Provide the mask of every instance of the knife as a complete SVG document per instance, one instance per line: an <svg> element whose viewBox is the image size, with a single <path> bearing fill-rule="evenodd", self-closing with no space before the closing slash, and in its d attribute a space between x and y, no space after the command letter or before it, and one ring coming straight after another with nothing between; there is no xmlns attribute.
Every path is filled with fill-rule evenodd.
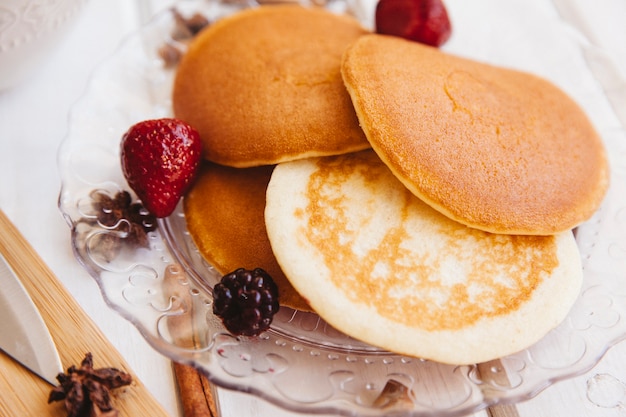
<svg viewBox="0 0 626 417"><path fill-rule="evenodd" d="M34 373L53 385L57 385L56 376L63 371L60 358L49 331L38 310L18 277L6 260L4 256L0 253L0 349Z"/></svg>

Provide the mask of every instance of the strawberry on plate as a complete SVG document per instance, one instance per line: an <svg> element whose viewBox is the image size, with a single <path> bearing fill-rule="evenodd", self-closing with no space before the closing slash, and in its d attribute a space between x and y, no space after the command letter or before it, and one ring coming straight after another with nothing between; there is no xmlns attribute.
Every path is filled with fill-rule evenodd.
<svg viewBox="0 0 626 417"><path fill-rule="evenodd" d="M439 47L447 41L451 34L451 25L446 8L442 0L379 0L375 9L376 32L400 37L432 46Z"/></svg>
<svg viewBox="0 0 626 417"><path fill-rule="evenodd" d="M134 125L123 135L121 143L121 162L123 173L129 185L137 195L146 209L159 218L166 217L173 212L180 199L188 189L196 175L202 158L200 137L197 131L186 123L176 119L164 118L160 119L142 121Z"/></svg>

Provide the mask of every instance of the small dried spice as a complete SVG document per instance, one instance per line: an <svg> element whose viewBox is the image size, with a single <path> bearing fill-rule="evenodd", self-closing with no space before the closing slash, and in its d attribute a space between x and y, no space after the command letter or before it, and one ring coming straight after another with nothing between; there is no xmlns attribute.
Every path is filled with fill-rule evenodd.
<svg viewBox="0 0 626 417"><path fill-rule="evenodd" d="M111 402L110 390L131 384L132 376L115 368L93 368L93 358L91 353L87 353L79 368L72 366L67 370L67 374L60 373L57 377L60 385L52 389L48 399L48 403L64 401L68 417L116 417L120 415Z"/></svg>
<svg viewBox="0 0 626 417"><path fill-rule="evenodd" d="M172 33L172 38L175 40L186 40L191 38L198 34L202 29L208 26L209 22L207 18L200 13L195 13L190 17L187 18L175 9L173 11L175 19L176 25Z"/></svg>
<svg viewBox="0 0 626 417"><path fill-rule="evenodd" d="M90 192L91 202L91 210L93 216L84 216L76 227L77 239L89 239L89 242L85 242L92 256L97 255L108 263L117 257L123 248L133 249L138 248L149 248L149 242L148 233L156 229L157 225L156 217L146 210L140 202L133 203L130 193L126 191L119 191L114 196L103 190L97 189Z"/></svg>
<svg viewBox="0 0 626 417"><path fill-rule="evenodd" d="M205 16L200 13L196 13L189 17L185 17L177 9L171 9L175 20L175 24L170 35L172 42L165 43L157 50L166 67L173 67L177 65L184 52L184 45L192 39L204 28L209 25L209 21Z"/></svg>
<svg viewBox="0 0 626 417"><path fill-rule="evenodd" d="M391 407L400 407L403 405L412 408L413 402L411 398L411 391L407 386L396 380L390 379L387 382L382 391L376 399L373 404L374 407L382 408Z"/></svg>
<svg viewBox="0 0 626 417"><path fill-rule="evenodd" d="M176 66L180 60L183 54L182 50L178 47L174 45L169 43L165 43L158 49L158 53L164 64L166 68L170 68Z"/></svg>
<svg viewBox="0 0 626 417"><path fill-rule="evenodd" d="M138 202L133 203L129 191L120 191L113 198L101 191L92 192L93 203L93 207L96 212L97 221L101 225L107 228L117 228L126 229L124 235L124 241L132 245L140 247L149 247L147 233L156 229L157 225L155 217Z"/></svg>

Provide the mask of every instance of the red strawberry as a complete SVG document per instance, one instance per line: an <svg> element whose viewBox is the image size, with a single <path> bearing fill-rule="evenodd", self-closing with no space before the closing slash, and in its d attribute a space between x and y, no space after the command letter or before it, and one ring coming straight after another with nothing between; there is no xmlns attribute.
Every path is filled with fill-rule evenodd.
<svg viewBox="0 0 626 417"><path fill-rule="evenodd" d="M157 217L165 217L171 214L197 174L201 159L201 142L198 132L193 128L180 120L163 118L165 119L149 120L135 124L123 135L121 143L121 161L123 173L129 185L135 192L141 200L146 209Z"/></svg>
<svg viewBox="0 0 626 417"><path fill-rule="evenodd" d="M442 0L379 0L375 13L377 33L397 36L429 45L438 47L447 41L451 34L451 24L445 7Z"/></svg>

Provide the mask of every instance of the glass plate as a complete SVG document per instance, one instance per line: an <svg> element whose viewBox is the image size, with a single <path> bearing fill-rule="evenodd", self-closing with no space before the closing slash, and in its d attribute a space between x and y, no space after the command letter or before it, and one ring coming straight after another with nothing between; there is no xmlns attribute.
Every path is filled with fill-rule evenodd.
<svg viewBox="0 0 626 417"><path fill-rule="evenodd" d="M188 234L181 208L147 235L147 245L139 247L132 245L127 221L105 226L95 221L94 197L104 194L112 196L127 187L119 164L119 140L129 126L143 119L171 116L170 91L174 70L165 68L156 50L165 43L176 43L169 37L175 22L171 10L159 14L149 25L123 43L117 52L94 73L87 91L71 112L69 132L59 151L59 166L62 178L59 206L71 228L71 242L77 258L96 280L108 305L135 325L154 348L171 359L196 366L220 386L254 394L286 409L304 412L357 416L375 416L384 414L457 416L500 403L528 399L553 383L583 373L595 365L608 348L626 336L626 135L606 93L606 57L560 19L556 8L546 1L451 0L447 2L455 35L444 48L450 52L543 75L571 94L586 110L606 142L612 164L612 184L607 197L598 213L575 232L584 263L584 288L570 315L562 324L530 349L485 364L454 366L393 354L346 337L313 315L282 308L270 331L257 338L237 338L228 334L211 312L211 287L219 276L200 256ZM183 15L198 10L213 19L250 4L229 4L192 0L178 3ZM374 4L348 0L335 0L326 7L352 12L370 28ZM387 384L391 390L380 396Z"/></svg>

